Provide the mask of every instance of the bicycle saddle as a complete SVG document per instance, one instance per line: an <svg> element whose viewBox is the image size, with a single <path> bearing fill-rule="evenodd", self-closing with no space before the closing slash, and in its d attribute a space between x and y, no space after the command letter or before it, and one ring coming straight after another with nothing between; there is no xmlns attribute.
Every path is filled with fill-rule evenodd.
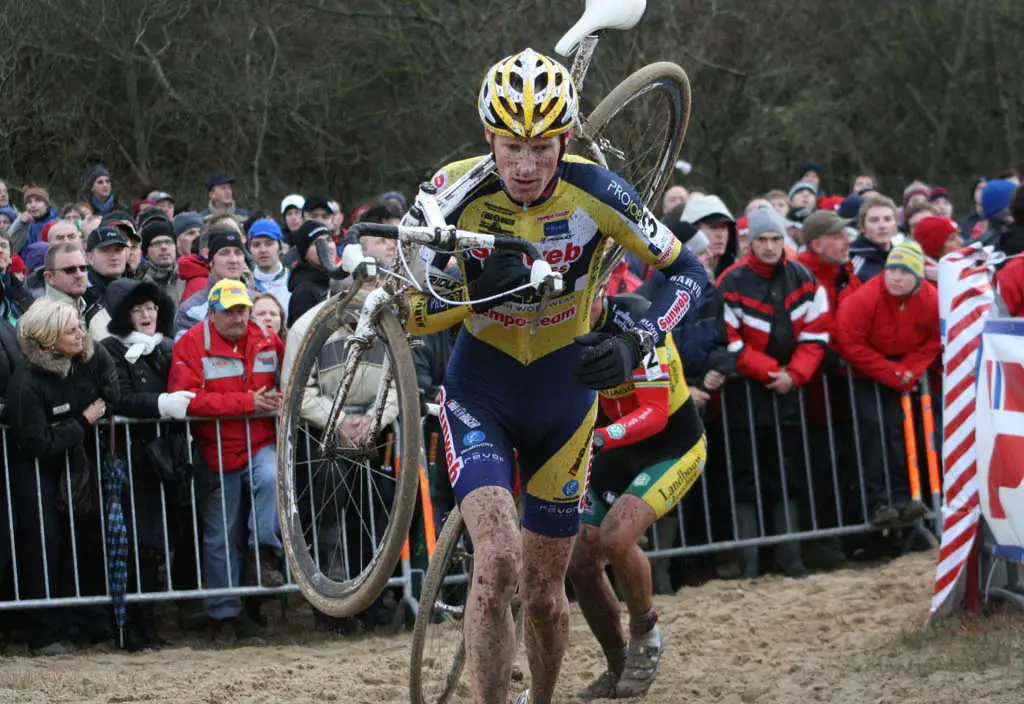
<svg viewBox="0 0 1024 704"><path fill-rule="evenodd" d="M580 19L562 38L555 47L556 53L566 58L574 52L581 40L587 36L606 29L628 30L635 26L644 14L646 7L646 0L587 0L585 11Z"/></svg>

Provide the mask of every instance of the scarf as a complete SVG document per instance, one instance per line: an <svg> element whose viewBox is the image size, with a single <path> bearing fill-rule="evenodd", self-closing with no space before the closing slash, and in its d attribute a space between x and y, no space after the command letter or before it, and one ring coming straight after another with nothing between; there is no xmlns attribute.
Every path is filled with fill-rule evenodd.
<svg viewBox="0 0 1024 704"><path fill-rule="evenodd" d="M104 201L98 201L95 195L90 195L90 202L97 214L105 215L114 210L115 202L115 198L113 193Z"/></svg>
<svg viewBox="0 0 1024 704"><path fill-rule="evenodd" d="M137 331L125 336L119 336L118 338L127 348L125 355L125 359L131 364L137 362L141 357L150 355L163 340L164 336L158 332L151 336Z"/></svg>

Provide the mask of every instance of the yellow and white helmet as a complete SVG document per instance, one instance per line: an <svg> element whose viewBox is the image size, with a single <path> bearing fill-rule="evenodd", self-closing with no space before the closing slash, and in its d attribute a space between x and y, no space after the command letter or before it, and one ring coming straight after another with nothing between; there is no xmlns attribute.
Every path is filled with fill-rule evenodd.
<svg viewBox="0 0 1024 704"><path fill-rule="evenodd" d="M563 65L528 48L520 53L506 57L497 63L488 71L479 94L479 114L486 128L503 136L529 138L557 136L569 130L578 111L578 95L570 74Z"/></svg>

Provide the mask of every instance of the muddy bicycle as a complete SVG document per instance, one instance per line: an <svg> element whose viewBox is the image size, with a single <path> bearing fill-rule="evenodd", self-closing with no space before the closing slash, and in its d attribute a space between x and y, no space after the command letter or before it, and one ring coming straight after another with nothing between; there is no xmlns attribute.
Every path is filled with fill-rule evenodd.
<svg viewBox="0 0 1024 704"><path fill-rule="evenodd" d="M561 290L561 279L533 244L523 239L460 231L445 222L458 205L496 170L490 156L439 192L429 183L421 185L412 210L422 225L355 224L348 233L354 238L369 234L398 240L398 266L388 271L362 255L357 244L345 246L339 267L331 245L321 240L315 245L332 278L353 277L349 291L331 298L316 314L300 344L285 390L278 435L279 518L291 576L315 609L332 616L351 616L369 607L386 588L398 561L414 513L421 448L419 425L422 410L406 324L410 311L405 295L411 286L437 296L429 281L417 280L409 263L420 248L448 253L474 249L512 249L532 259L530 282L507 293L533 288L539 300L533 324L542 316L548 298ZM685 72L673 63L656 63L641 68L616 87L587 118L577 118L570 149L629 179L646 205L656 201L667 184L684 137L690 110L690 87ZM645 11L645 0L589 0L584 16L559 43L555 51L566 56L575 53L571 74L581 89L602 30L633 28ZM328 367L333 375L329 402L321 395L325 421L311 428L303 411L309 389L322 386ZM374 400L352 407L350 391L365 382L365 364L372 359L379 372ZM349 412L368 420L355 440L341 429ZM368 277L379 277L380 283L354 311L353 299ZM623 253L614 247L602 259L601 275L606 277Z"/></svg>

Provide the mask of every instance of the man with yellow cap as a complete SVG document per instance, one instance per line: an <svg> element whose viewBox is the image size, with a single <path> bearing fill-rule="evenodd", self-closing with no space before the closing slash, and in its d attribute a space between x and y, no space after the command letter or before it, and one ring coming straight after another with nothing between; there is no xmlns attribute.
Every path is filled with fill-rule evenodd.
<svg viewBox="0 0 1024 704"><path fill-rule="evenodd" d="M262 416L280 409L280 364L285 350L280 338L251 319L252 302L244 283L234 279L224 279L214 284L208 296L209 313L204 320L187 331L174 347L168 390L194 392L189 411L194 415L214 417L261 416L257 418L195 422L191 428L207 466L197 467L196 483L209 489L201 493L199 510L203 528L203 575L208 589L241 585L244 558L258 566L260 581L265 586L281 586L285 581L278 567L282 553L276 509L276 440L274 420ZM243 616L239 598L208 598L205 608L215 627L215 636L233 640L258 636L256 625ZM252 484L253 499L247 527L242 512L245 481ZM235 548L247 534L249 548L244 554ZM249 581L256 582L256 569Z"/></svg>
<svg viewBox="0 0 1024 704"><path fill-rule="evenodd" d="M900 519L918 518L927 511L922 502L910 502L900 398L902 392L910 391L935 360L941 349L937 288L924 279L924 254L919 244L908 240L894 247L888 256L882 276L876 276L856 290L848 290L841 295L837 323L837 339L841 356L848 361L857 375L854 394L858 419L869 519L874 525L885 525ZM884 442L890 476L886 481L882 452ZM880 413L875 393L875 381L879 383Z"/></svg>

